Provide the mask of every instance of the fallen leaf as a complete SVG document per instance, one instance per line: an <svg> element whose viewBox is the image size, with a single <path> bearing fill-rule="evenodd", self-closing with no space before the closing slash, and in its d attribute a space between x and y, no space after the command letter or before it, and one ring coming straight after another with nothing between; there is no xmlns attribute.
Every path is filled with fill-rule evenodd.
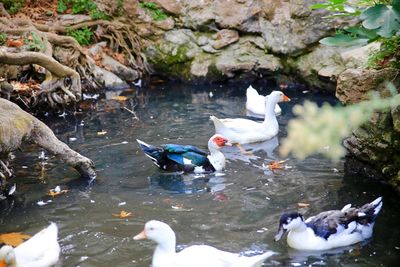
<svg viewBox="0 0 400 267"><path fill-rule="evenodd" d="M121 211L119 214L111 214L115 217L122 218L130 217L133 216L132 212Z"/></svg>
<svg viewBox="0 0 400 267"><path fill-rule="evenodd" d="M9 47L20 47L24 45L24 42L21 40L17 40L7 39L6 44Z"/></svg>
<svg viewBox="0 0 400 267"><path fill-rule="evenodd" d="M107 134L107 131L101 131L96 133L98 134L96 135L103 135Z"/></svg>
<svg viewBox="0 0 400 267"><path fill-rule="evenodd" d="M297 203L298 207L301 208L306 208L310 206L311 205L307 203L303 203L299 202L301 203Z"/></svg>
<svg viewBox="0 0 400 267"><path fill-rule="evenodd" d="M23 234L20 232L14 232L12 233L1 234L0 237L0 243L8 245L15 247L19 245L32 236L24 234Z"/></svg>
<svg viewBox="0 0 400 267"><path fill-rule="evenodd" d="M129 97L123 96L113 96L111 99L119 101L126 101L128 98Z"/></svg>
<svg viewBox="0 0 400 267"><path fill-rule="evenodd" d="M63 194L64 194L70 191L68 190L55 191L52 189L46 194L53 197Z"/></svg>
<svg viewBox="0 0 400 267"><path fill-rule="evenodd" d="M274 161L266 165L268 169L269 168L271 170L279 169L283 169L282 161Z"/></svg>

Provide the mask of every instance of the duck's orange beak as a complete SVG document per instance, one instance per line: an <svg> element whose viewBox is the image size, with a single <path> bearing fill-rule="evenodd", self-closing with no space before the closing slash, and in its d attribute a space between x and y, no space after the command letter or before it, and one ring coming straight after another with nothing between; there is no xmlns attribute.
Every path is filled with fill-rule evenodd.
<svg viewBox="0 0 400 267"><path fill-rule="evenodd" d="M147 239L146 231L144 230L132 238L135 240L138 240Z"/></svg>
<svg viewBox="0 0 400 267"><path fill-rule="evenodd" d="M283 101L286 102L292 101L291 100L288 96L284 95L283 96Z"/></svg>

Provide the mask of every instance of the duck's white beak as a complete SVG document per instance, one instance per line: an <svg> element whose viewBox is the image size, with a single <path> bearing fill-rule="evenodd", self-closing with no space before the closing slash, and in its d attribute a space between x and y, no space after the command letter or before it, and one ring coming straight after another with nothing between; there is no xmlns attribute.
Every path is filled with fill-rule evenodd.
<svg viewBox="0 0 400 267"><path fill-rule="evenodd" d="M132 238L135 240L138 240L147 239L147 237L145 229L144 230Z"/></svg>

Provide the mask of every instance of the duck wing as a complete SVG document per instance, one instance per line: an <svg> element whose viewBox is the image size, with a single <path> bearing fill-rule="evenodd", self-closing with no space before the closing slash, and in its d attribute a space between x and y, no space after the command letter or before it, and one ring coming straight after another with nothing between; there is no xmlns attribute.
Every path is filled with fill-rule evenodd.
<svg viewBox="0 0 400 267"><path fill-rule="evenodd" d="M164 151L166 152L166 156L171 160L179 164L184 165L192 165L201 166L207 164L209 161L207 157L207 153L204 151L194 146L188 145L167 144L163 146Z"/></svg>
<svg viewBox="0 0 400 267"><path fill-rule="evenodd" d="M382 198L380 197L372 202L364 205L360 208L354 208L349 204L342 208L342 210L334 210L323 212L315 216L309 218L305 221L306 225L312 229L316 235L321 237L327 239L333 234L340 233L350 228L353 228L356 224L369 225L375 221L376 217L381 209L382 205Z"/></svg>

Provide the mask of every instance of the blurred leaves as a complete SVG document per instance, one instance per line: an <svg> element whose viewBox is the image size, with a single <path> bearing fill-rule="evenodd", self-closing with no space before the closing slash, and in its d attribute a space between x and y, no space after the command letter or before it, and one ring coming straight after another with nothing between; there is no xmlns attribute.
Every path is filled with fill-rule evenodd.
<svg viewBox="0 0 400 267"><path fill-rule="evenodd" d="M27 235L20 232L11 232L13 233L0 234L0 243L3 244L9 245L15 247L19 245L32 236L28 235Z"/></svg>
<svg viewBox="0 0 400 267"><path fill-rule="evenodd" d="M345 150L342 144L342 140L350 135L352 131L364 123L370 118L374 111L381 110L400 105L400 95L382 99L377 95L373 95L370 100L344 107L333 107L326 103L320 108L314 103L309 101L305 101L304 105L296 105L293 109L294 114L298 115L298 118L291 120L288 125L288 136L283 141L279 152L285 157L291 152L296 158L303 159L308 156L316 153L320 153L333 160L337 160L345 155ZM393 85L389 85L390 91L395 92L396 90Z"/></svg>

